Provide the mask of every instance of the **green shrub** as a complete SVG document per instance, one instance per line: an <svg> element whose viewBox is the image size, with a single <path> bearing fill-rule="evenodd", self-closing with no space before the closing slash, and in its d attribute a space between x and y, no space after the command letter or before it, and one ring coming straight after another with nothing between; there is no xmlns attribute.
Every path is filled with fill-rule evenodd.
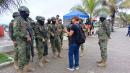
<svg viewBox="0 0 130 73"><path fill-rule="evenodd" d="M0 64L6 62L11 61L11 60L8 56L8 55L1 53L0 54Z"/></svg>

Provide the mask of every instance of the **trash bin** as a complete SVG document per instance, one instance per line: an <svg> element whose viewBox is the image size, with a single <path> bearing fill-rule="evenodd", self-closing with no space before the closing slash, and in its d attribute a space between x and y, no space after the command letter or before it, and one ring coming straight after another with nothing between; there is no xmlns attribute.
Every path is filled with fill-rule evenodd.
<svg viewBox="0 0 130 73"><path fill-rule="evenodd" d="M2 26L0 26L0 37L3 37L4 35L4 27Z"/></svg>

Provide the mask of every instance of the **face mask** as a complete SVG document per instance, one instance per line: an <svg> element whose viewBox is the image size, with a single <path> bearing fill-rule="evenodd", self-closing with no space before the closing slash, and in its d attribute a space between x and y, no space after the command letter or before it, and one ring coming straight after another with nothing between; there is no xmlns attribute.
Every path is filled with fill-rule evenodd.
<svg viewBox="0 0 130 73"><path fill-rule="evenodd" d="M38 21L40 25L44 25L44 21L42 21L38 20Z"/></svg>
<svg viewBox="0 0 130 73"><path fill-rule="evenodd" d="M102 22L107 18L102 17L100 17L100 21Z"/></svg>
<svg viewBox="0 0 130 73"><path fill-rule="evenodd" d="M52 21L53 24L57 23L55 22L57 21Z"/></svg>
<svg viewBox="0 0 130 73"><path fill-rule="evenodd" d="M52 22L50 21L46 22L49 24Z"/></svg>
<svg viewBox="0 0 130 73"><path fill-rule="evenodd" d="M29 17L29 13L25 12L26 11L21 11L20 14L22 18L27 19Z"/></svg>

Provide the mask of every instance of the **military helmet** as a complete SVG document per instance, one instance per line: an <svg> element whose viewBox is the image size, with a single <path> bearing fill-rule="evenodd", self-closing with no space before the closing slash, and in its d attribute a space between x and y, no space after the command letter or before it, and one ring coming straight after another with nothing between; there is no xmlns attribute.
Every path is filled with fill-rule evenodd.
<svg viewBox="0 0 130 73"><path fill-rule="evenodd" d="M29 9L27 7L23 6L22 6L20 7L19 7L18 11L21 12L19 11L24 11L30 13Z"/></svg>
<svg viewBox="0 0 130 73"><path fill-rule="evenodd" d="M19 12L14 12L12 16L14 18L20 16Z"/></svg>
<svg viewBox="0 0 130 73"><path fill-rule="evenodd" d="M101 14L100 12L100 17L108 18L107 17L107 13L103 12Z"/></svg>
<svg viewBox="0 0 130 73"><path fill-rule="evenodd" d="M59 21L62 21L62 19L59 19Z"/></svg>
<svg viewBox="0 0 130 73"><path fill-rule="evenodd" d="M52 21L56 21L56 18L54 17L51 18Z"/></svg>
<svg viewBox="0 0 130 73"><path fill-rule="evenodd" d="M51 21L50 17L49 19L48 17L47 21Z"/></svg>
<svg viewBox="0 0 130 73"><path fill-rule="evenodd" d="M36 20L45 21L45 17L39 16L38 17L37 15Z"/></svg>
<svg viewBox="0 0 130 73"><path fill-rule="evenodd" d="M41 20L44 21L45 21L45 17L41 17Z"/></svg>

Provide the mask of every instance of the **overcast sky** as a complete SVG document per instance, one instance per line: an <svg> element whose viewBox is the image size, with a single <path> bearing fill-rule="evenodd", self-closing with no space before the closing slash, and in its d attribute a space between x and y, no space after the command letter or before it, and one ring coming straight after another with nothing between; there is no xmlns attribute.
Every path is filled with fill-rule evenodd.
<svg viewBox="0 0 130 73"><path fill-rule="evenodd" d="M72 7L78 4L81 4L81 0L29 0L25 3L22 4L26 6L30 9L30 17L34 19L35 19L36 16L39 15L43 16L47 18L49 18L58 14L62 17L60 18L63 18L63 15L67 14ZM13 11L15 11L18 11L15 9L12 11L11 12L7 12L5 13L1 16L0 17L0 25L2 23L7 24L11 21L12 17L12 16Z"/></svg>

